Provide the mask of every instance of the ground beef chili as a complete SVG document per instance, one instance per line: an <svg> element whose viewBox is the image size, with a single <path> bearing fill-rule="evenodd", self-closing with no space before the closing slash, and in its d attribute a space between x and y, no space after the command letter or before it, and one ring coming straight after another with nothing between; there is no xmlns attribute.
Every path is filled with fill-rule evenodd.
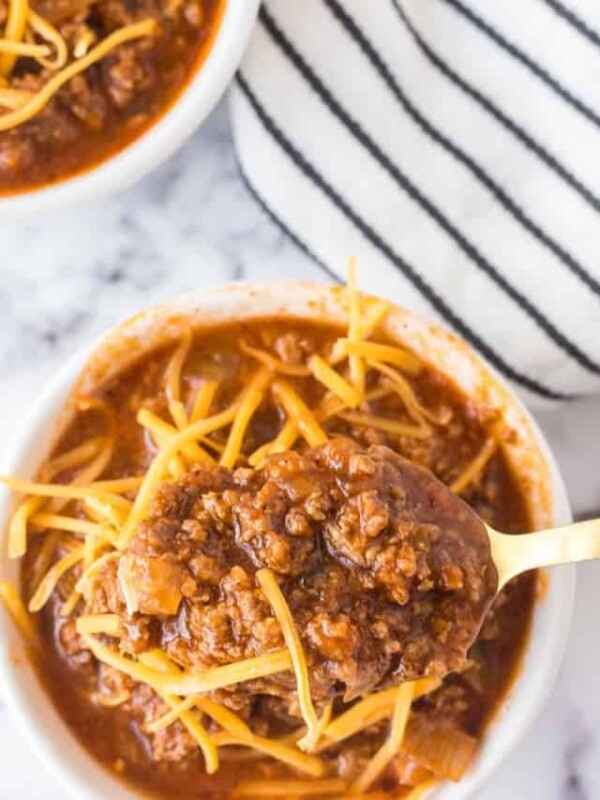
<svg viewBox="0 0 600 800"><path fill-rule="evenodd" d="M82 42L95 45L120 28L147 19L155 20L156 28L152 35L122 44L60 88L45 108L28 121L0 133L0 195L27 190L56 182L87 170L120 151L147 130L176 100L206 55L217 32L225 0L32 0L31 7L45 20L53 25L63 38L70 53L76 55ZM16 62L8 79L10 89L37 92L57 73L31 58L20 57ZM7 18L7 0L0 0L0 31ZM0 103L0 114L5 112Z"/></svg>
<svg viewBox="0 0 600 800"><path fill-rule="evenodd" d="M299 439L291 451L275 455L259 469L251 470L244 458L278 434L285 418L269 392L254 414L237 467L231 471L204 464L158 488L149 512L120 558L107 561L78 609L65 617L60 612L78 574L61 581L37 619L46 645L39 672L60 713L88 750L105 765L160 797L227 799L240 779L298 778L300 774L274 760L234 748L222 749L223 769L208 777L196 743L180 722L151 734L145 726L168 711L168 707L149 687L96 660L75 629L76 614L119 614L122 652L132 656L158 646L177 663L194 671L250 657L283 646L282 631L254 578L257 569L268 567L278 578L300 634L310 668L311 690L318 714L330 700L339 715L363 692L422 674L425 663L433 674L456 670L414 704L401 751L374 787L398 798L432 774L452 774L451 768L440 770L441 742L452 736L452 744L471 754L513 678L527 633L535 591L535 575L524 575L507 585L489 611L477 640L464 658L464 648L474 631L475 618L494 593L496 578L481 528L461 501L444 517L443 499L429 486L428 501L443 505L428 511L409 484L415 463L450 485L482 448L495 417L459 393L444 375L427 368L408 379L417 398L437 421L426 439L394 433L334 416L323 423L330 443L311 449ZM256 372L257 362L239 347L242 342L267 351L291 365L304 365L312 353L328 354L341 332L335 328L294 321L266 319L199 332L182 368L182 400L192 399L203 376L220 381L211 414L227 407ZM147 469L157 451L150 435L135 422L141 407L168 419L164 377L173 349L151 353L96 394L112 411L118 444L103 478L138 475ZM261 736L287 736L303 725L291 670L214 692L213 699L234 711ZM510 533L529 528L526 506L500 448L462 496L487 523ZM353 780L387 737L387 722L379 722L322 753L329 774ZM359 410L390 420L410 422L405 405L380 374L369 372L366 380L372 398ZM67 451L103 430L105 419L93 410L81 411L60 440L54 455ZM311 408L322 399L324 388L311 376L289 377L288 381ZM23 568L23 592L29 597L44 537L32 537ZM216 454L223 448L226 433L209 435ZM126 699L114 708L101 702L127 690ZM66 469L58 479L68 483L75 474Z"/></svg>
<svg viewBox="0 0 600 800"><path fill-rule="evenodd" d="M266 566L280 577L282 589L307 649L314 695L325 701L341 693L347 700L395 681L442 675L465 666L465 654L496 591L497 581L485 529L471 510L428 473L380 444L364 449L341 437L307 453L287 452L273 456L261 471L242 467L233 472L209 465L198 466L181 480L165 484L156 496L150 516L140 527L115 572L99 575L88 605L91 613L137 614L135 629L122 637L134 652L160 645L179 663L195 671L255 656L283 645L282 634L270 608L255 586L255 570ZM108 586L115 578L120 586Z"/></svg>

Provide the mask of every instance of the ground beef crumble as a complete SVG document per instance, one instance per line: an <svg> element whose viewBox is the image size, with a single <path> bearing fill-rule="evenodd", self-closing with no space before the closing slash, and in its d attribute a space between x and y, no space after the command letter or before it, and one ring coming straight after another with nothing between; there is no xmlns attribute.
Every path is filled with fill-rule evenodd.
<svg viewBox="0 0 600 800"><path fill-rule="evenodd" d="M121 613L124 634L121 646L132 653L161 645L180 663L196 670L263 654L284 645L281 629L255 579L255 571L268 566L276 575L298 627L309 663L314 697L323 699L342 694L348 699L386 683L429 675L440 675L460 667L496 587L496 575L490 561L486 535L474 514L459 500L450 496L429 474L381 445L362 449L350 440L339 438L306 453L288 452L272 457L260 471L199 465L178 481L163 484L155 496L149 518L140 525L132 542L118 564L110 562L88 594L89 611ZM281 688L290 685L290 675L272 677L268 682Z"/></svg>

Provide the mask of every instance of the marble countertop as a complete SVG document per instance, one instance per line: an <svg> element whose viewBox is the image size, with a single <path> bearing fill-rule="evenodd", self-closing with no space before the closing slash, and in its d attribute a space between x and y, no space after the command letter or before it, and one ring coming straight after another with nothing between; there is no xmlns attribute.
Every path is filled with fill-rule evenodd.
<svg viewBox="0 0 600 800"><path fill-rule="evenodd" d="M186 291L232 280L267 280L293 278L327 280L326 276L288 241L255 204L242 183L235 162L225 105L221 105L182 151L159 170L119 197L37 222L6 225L0 231L0 433L6 441L36 392L69 355L104 329L145 306ZM600 563L580 567L574 621L565 663L549 704L522 744L478 794L476 800L506 800L511 797L532 800L600 800L600 641L595 614L600 605ZM600 509L600 474L591 431L600 430L600 399L537 415L559 460L577 515ZM0 698L0 800L63 800L64 792L40 763L33 765L27 745L18 737Z"/></svg>

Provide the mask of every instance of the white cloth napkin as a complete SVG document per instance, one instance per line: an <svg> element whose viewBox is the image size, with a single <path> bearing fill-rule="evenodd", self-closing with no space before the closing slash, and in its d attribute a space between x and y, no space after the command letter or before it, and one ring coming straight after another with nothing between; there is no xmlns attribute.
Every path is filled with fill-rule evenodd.
<svg viewBox="0 0 600 800"><path fill-rule="evenodd" d="M349 254L357 256L361 286L442 322L472 343L488 361L530 399L558 400L600 391L600 2L592 0L265 0L251 44L232 91L231 112L241 172L256 198L279 225L330 273L343 279Z"/></svg>

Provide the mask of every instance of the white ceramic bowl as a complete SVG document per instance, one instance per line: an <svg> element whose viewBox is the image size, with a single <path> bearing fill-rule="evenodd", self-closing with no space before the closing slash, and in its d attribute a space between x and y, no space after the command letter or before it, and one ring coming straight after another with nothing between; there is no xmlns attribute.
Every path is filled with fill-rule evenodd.
<svg viewBox="0 0 600 800"><path fill-rule="evenodd" d="M210 52L172 107L142 135L120 152L81 174L50 186L0 198L0 219L14 220L18 216L24 216L54 208L72 206L123 190L156 167L174 153L193 132L214 107L225 91L241 61L257 15L260 0L226 0L223 16Z"/></svg>
<svg viewBox="0 0 600 800"><path fill-rule="evenodd" d="M6 449L1 472L32 477L69 413L59 413L85 362L89 365L79 380L88 387L106 380L141 351L178 337L183 316L200 326L221 322L282 314L320 320L345 321L342 289L299 283L258 286L231 285L217 290L193 294L143 313L108 334L99 344L75 356L35 402L30 417L12 445ZM397 308L386 319L387 334L417 351L423 359L447 374L476 401L497 408L516 434L506 452L529 503L531 515L537 527L569 522L570 514L564 486L542 434L515 396L466 345L439 327ZM559 666L570 622L574 585L574 570L566 568L549 575L547 588L536 606L531 634L519 675L489 730L475 764L461 784L448 784L434 791L435 800L463 800L485 781L522 736L548 696ZM136 796L89 757L68 730L45 695L27 661L18 634L5 614L0 614L0 692L30 744L70 792L81 800L130 800ZM17 564L8 561L3 545L0 560L0 579L17 578ZM13 502L4 489L0 494L0 525L4 526Z"/></svg>

